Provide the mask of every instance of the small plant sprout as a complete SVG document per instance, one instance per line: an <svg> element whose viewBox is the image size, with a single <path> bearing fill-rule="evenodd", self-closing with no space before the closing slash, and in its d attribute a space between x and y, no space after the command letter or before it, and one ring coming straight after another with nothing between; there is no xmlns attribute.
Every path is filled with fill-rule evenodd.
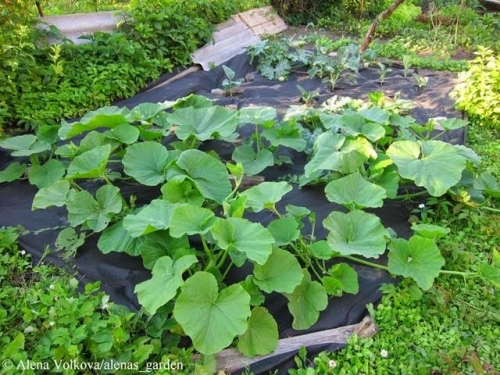
<svg viewBox="0 0 500 375"><path fill-rule="evenodd" d="M380 62L378 62L377 65L378 65L380 69L379 74L379 82L381 85L384 84L387 73L391 72L392 70L393 69L389 68L384 64Z"/></svg>
<svg viewBox="0 0 500 375"><path fill-rule="evenodd" d="M420 75L414 72L413 77L415 79L416 85L419 87L417 88L422 88L426 86L428 82L428 77L425 77Z"/></svg>
<svg viewBox="0 0 500 375"><path fill-rule="evenodd" d="M235 72L230 68L225 65L222 65L222 67L226 76L226 77L222 82L222 87L224 91L226 96L232 96L237 93L239 86L244 82L243 78L234 79L235 77Z"/></svg>
<svg viewBox="0 0 500 375"><path fill-rule="evenodd" d="M307 106L311 106L314 102L319 96L319 93L316 91L309 91L305 89L301 86L297 84L297 87L301 94L301 102L305 104Z"/></svg>
<svg viewBox="0 0 500 375"><path fill-rule="evenodd" d="M411 60L411 56L409 55L405 55L402 60L403 66L404 73L403 71L404 77L407 77L409 72Z"/></svg>

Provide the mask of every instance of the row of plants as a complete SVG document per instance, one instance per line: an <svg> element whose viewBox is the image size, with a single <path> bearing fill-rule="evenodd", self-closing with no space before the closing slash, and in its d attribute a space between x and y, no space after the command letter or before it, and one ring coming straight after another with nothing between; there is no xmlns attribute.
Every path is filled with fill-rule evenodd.
<svg viewBox="0 0 500 375"><path fill-rule="evenodd" d="M157 334L188 336L196 350L210 360L214 354L233 344L246 356L271 353L279 343L277 323L263 304L268 293L280 293L287 299L295 330L307 329L315 323L331 297L358 291L357 275L350 261L386 270L392 274L413 279L421 289L428 290L440 274L456 274L467 278L478 277L498 285L499 267L485 262L472 271L450 271L443 269L445 262L436 243L448 234L449 229L434 225L413 225L410 239L400 238L367 209L380 208L387 199L412 199L426 195L437 198L448 194L462 207L498 212L488 202L500 194L500 186L491 174L473 172L480 159L470 148L439 142L435 127L438 123L444 131L463 127L467 122L458 119L432 120L422 126L409 116L400 113L394 103L372 94L378 105L346 100L342 106L333 99L319 109L306 108L299 114L296 109L281 121L272 107L254 107L232 110L215 105L204 97L194 96L159 104L142 104L133 109L107 107L87 114L80 121L40 127L37 134L13 137L0 142L1 147L12 150L12 156L25 158L11 164L0 175L2 182L25 178L39 189L34 198L33 210L64 206L68 213L68 227L61 231L55 246L73 255L89 235L99 235L98 248L105 254L116 251L141 257L144 266L152 272L152 278L137 285L135 291L145 312L162 323L157 326ZM315 214L306 207L279 203L295 187L288 181L266 181L243 191L241 187L246 178L273 166L292 162L280 150L287 149L310 153L303 174L290 178L302 185L323 184L326 200L332 203L332 211L322 223L316 222ZM231 160L221 160L214 151L202 152L199 147L210 148L211 140L225 141L235 147ZM151 201L140 202L126 193L125 184L136 184L152 189ZM244 213L270 211L274 218L266 225L246 219ZM233 269L248 265L251 270L246 278L228 285L227 277ZM252 135L241 143L238 132L241 127L253 128ZM372 262L387 251L388 265ZM326 239L315 237L319 229L326 229ZM305 223L309 223L311 230L304 234Z"/></svg>
<svg viewBox="0 0 500 375"><path fill-rule="evenodd" d="M0 39L2 58L0 62L0 129L15 128L35 129L41 125L57 124L62 119L74 118L94 109L110 104L115 100L130 97L162 74L190 63L190 53L211 39L213 26L224 21L237 12L260 5L259 1L240 3L224 0L212 1L190 0L182 2L168 0L148 1L136 0L130 2L118 31L112 34L99 32L85 37L89 43L77 46L67 39L60 39L60 44L47 45L47 33L53 38L60 38L58 30L52 27L44 31L35 26L38 20L33 12L33 5L22 1L14 1L3 8L0 17L1 32Z"/></svg>
<svg viewBox="0 0 500 375"><path fill-rule="evenodd" d="M494 373L500 368L498 353L500 349L498 338L500 297L496 289L485 283L442 275L427 292L421 293L412 280L405 280L396 287L391 285L382 287L383 297L379 305L373 309L369 306L370 315L375 321L379 330L375 337L362 339L355 337L349 339L346 347L336 352L322 352L313 359L304 350L295 358L296 368L289 371L293 375L338 374L364 373L369 374L385 373L402 374L455 373L485 374ZM450 234L439 241L438 245L446 259L447 268L458 271L466 269L474 270L487 259L499 265L500 236L500 218L499 214L454 209L455 205L447 199L435 199L429 198L416 213L420 223L444 225L450 228ZM498 161L500 146L498 142L498 131L485 127L479 122L474 122L469 129L469 145L484 158L477 169L498 175L500 168Z"/></svg>

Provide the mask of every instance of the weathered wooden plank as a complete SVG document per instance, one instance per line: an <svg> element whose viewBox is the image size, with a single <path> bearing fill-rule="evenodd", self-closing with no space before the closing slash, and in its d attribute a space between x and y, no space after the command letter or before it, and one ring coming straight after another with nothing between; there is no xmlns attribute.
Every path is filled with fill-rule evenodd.
<svg viewBox="0 0 500 375"><path fill-rule="evenodd" d="M266 7L258 8L243 12L237 15L248 27L252 29L257 26L268 23L270 23L276 28L277 32L281 31L287 28L287 26L277 13L270 5Z"/></svg>
<svg viewBox="0 0 500 375"><path fill-rule="evenodd" d="M328 330L303 335L282 339L279 342L277 349L272 354L250 358L245 357L235 349L227 349L216 355L217 359L217 368L228 373L247 367L254 363L284 354L298 351L302 347L324 344L345 344L351 335L356 334L361 337L372 337L377 331L376 326L370 317L365 317L360 323Z"/></svg>

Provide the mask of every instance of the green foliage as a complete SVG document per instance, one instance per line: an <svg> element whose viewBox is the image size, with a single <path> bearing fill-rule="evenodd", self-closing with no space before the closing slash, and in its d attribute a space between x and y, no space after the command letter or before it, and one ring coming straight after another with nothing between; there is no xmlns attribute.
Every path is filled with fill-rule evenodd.
<svg viewBox="0 0 500 375"><path fill-rule="evenodd" d="M295 329L306 329L313 325L326 307L328 296L358 292L356 269L330 260L342 258L415 279L422 288L429 289L443 270L444 260L436 243L447 231L428 226L415 226L415 235L408 240L396 239L374 213L364 212L365 208L381 207L387 197L408 199L425 194L442 201L447 193L464 207L496 210L487 205L500 194L498 182L489 174L473 175L479 157L465 146L453 146L431 138L438 122L445 131L462 127L467 123L457 119L429 121L425 126L399 113L397 107L384 108L360 102L346 106L327 103L320 109L309 108L307 115L278 120L276 110L267 106L230 111L201 97L191 96L171 103L142 104L132 109L106 107L87 114L78 121L40 129L38 134L13 137L0 143L19 157L30 156L30 165L16 164L1 177L7 182L20 175L39 188L33 202L33 210L57 206L67 209L69 226L60 233L55 246L73 256L87 236L99 234L98 247L105 254L115 251L141 257L145 266L153 271L151 278L137 285L136 292L145 312L169 323L157 330L175 336L180 332L190 337L196 350L205 355L213 355L238 340L238 348L248 355L267 354L277 346L276 321L261 306L267 293L278 292L287 298ZM241 143L236 136L240 127L254 127L255 131L241 146L257 155L265 151L272 156L269 165L283 163L272 154L279 147L301 151L306 146L302 136L306 130L302 124L316 124L318 133L303 175L295 177L303 184L325 184L326 199L345 206L350 212L332 211L321 224L307 208L281 205L294 186L285 181L266 181L243 191L241 187L247 175L246 165L223 160L213 152L203 152L198 147L216 139L231 147ZM154 194L137 208L135 196L123 197L121 189L124 183L147 187ZM479 277L498 285L497 265L483 264L478 270L455 273L465 277ZM268 211L272 218L267 227L243 217L246 211ZM245 266L252 270L245 280L230 283L226 277L232 268ZM387 265L370 262L366 258L377 258L387 251L389 260ZM325 241L314 236L316 223L327 233ZM313 226L310 235L303 234L304 219ZM415 194L396 194L409 188L418 190ZM88 180L93 181L91 190L84 189ZM260 337L270 341L265 345L259 344ZM242 156L234 151L233 160ZM42 179L41 173L50 170Z"/></svg>
<svg viewBox="0 0 500 375"><path fill-rule="evenodd" d="M456 99L456 104L457 108L467 112L469 116L479 119L484 123L494 127L500 127L500 55L487 48L480 48L475 59L470 62L468 70L459 74L460 83L457 85L452 93L452 97Z"/></svg>
<svg viewBox="0 0 500 375"><path fill-rule="evenodd" d="M1 356L5 371L10 372L7 363L12 364L13 371L21 371L27 374L62 371L62 368L72 361L79 364L92 364L101 368L97 371L104 373L117 368L134 372L147 369L146 362L159 362L168 359L182 366L181 374L193 374L194 368L191 352L176 348L176 336L172 334L162 336L155 324L158 319L147 320L140 314L134 313L109 301L109 297L101 291L99 283L88 284L79 292L78 281L73 275L67 274L52 266L42 264L32 265L31 258L16 243L19 233L16 229L1 228L0 233L0 290L2 297L0 304L0 326L3 334L0 340ZM72 368L64 373L79 373L78 368ZM30 363L44 368L31 368Z"/></svg>

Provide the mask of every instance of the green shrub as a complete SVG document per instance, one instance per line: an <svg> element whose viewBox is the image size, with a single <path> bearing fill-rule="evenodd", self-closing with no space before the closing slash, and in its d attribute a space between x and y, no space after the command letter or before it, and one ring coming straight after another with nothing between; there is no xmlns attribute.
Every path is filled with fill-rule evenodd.
<svg viewBox="0 0 500 375"><path fill-rule="evenodd" d="M153 2L142 0L135 0L130 4L129 11L120 29L112 34L99 32L87 37L90 43L77 45L64 39L60 45L48 46L41 31L34 28L36 15L28 11L36 8L20 1L0 11L0 24L2 28L0 35L0 50L2 54L0 61L0 134L2 128L16 128L35 129L41 125L57 123L61 120L80 116L90 110L110 104L116 100L132 96L161 74L172 70L176 66L184 66L190 64L190 54L211 39L213 26L226 20L233 14L250 5L240 4L227 0L206 1L202 0L157 0Z"/></svg>
<svg viewBox="0 0 500 375"><path fill-rule="evenodd" d="M421 8L410 3L402 3L390 16L390 17L379 24L377 30L377 34L383 35L385 36L389 35L393 35L399 32L403 29L410 27L415 19L421 14Z"/></svg>
<svg viewBox="0 0 500 375"><path fill-rule="evenodd" d="M477 57L470 62L468 70L459 74L460 83L455 88L451 95L456 99L456 107L461 110L465 111L468 115L492 126L500 127L500 54L492 52L489 48L480 47L477 53Z"/></svg>

